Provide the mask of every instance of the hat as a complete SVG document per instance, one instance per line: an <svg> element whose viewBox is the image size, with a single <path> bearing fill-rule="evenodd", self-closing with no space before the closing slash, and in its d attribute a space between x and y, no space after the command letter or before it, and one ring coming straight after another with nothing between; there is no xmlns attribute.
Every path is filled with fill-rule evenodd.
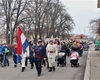
<svg viewBox="0 0 100 80"><path fill-rule="evenodd" d="M38 43L41 43L42 41L43 40L38 40Z"/></svg>

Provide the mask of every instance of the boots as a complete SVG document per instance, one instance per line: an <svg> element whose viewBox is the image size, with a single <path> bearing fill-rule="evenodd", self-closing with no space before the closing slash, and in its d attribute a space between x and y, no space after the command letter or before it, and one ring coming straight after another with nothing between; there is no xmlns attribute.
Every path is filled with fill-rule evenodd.
<svg viewBox="0 0 100 80"><path fill-rule="evenodd" d="M7 63L9 67L9 61L7 59Z"/></svg>
<svg viewBox="0 0 100 80"><path fill-rule="evenodd" d="M20 65L22 65L21 61L20 60Z"/></svg>
<svg viewBox="0 0 100 80"><path fill-rule="evenodd" d="M53 68L53 71L55 71L55 66L51 67Z"/></svg>
<svg viewBox="0 0 100 80"><path fill-rule="evenodd" d="M51 72L52 71L52 67L49 67L49 71L47 72Z"/></svg>
<svg viewBox="0 0 100 80"><path fill-rule="evenodd" d="M49 66L47 66L47 69L49 69Z"/></svg>
<svg viewBox="0 0 100 80"><path fill-rule="evenodd" d="M20 72L24 72L25 68L26 67L22 67L22 71Z"/></svg>
<svg viewBox="0 0 100 80"><path fill-rule="evenodd" d="M14 67L16 68L17 66L15 63Z"/></svg>
<svg viewBox="0 0 100 80"><path fill-rule="evenodd" d="M30 69L33 69L33 67L32 65Z"/></svg>
<svg viewBox="0 0 100 80"><path fill-rule="evenodd" d="M49 64L47 62L47 69L49 69Z"/></svg>

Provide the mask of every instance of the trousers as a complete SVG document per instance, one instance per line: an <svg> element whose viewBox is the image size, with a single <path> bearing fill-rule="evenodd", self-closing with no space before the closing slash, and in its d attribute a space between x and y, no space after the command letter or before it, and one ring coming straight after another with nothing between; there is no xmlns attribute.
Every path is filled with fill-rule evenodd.
<svg viewBox="0 0 100 80"><path fill-rule="evenodd" d="M40 58L35 58L35 64L37 72L37 74L41 74L42 69L41 66L42 59Z"/></svg>
<svg viewBox="0 0 100 80"><path fill-rule="evenodd" d="M55 56L53 55L49 55L51 56L48 56L49 67L51 67L55 66Z"/></svg>

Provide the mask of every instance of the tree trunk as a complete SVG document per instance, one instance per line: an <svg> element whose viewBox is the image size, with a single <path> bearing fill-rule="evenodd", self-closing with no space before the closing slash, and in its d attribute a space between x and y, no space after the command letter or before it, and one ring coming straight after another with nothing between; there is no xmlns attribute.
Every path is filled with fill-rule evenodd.
<svg viewBox="0 0 100 80"><path fill-rule="evenodd" d="M10 39L9 30L9 24L7 24L6 35L6 43L9 44L10 43Z"/></svg>
<svg viewBox="0 0 100 80"><path fill-rule="evenodd" d="M13 42L14 32L12 32L11 40L11 44L13 44Z"/></svg>
<svg viewBox="0 0 100 80"><path fill-rule="evenodd" d="M35 33L34 43L35 42L37 42L37 34Z"/></svg>

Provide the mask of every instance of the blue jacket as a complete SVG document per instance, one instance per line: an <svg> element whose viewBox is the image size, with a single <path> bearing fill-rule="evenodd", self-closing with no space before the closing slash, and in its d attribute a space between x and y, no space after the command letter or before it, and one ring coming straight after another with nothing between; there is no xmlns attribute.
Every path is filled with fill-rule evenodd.
<svg viewBox="0 0 100 80"><path fill-rule="evenodd" d="M45 53L46 55L45 51L46 53L45 49L46 50L44 46L40 45L42 46L36 46L34 51L35 53L35 58L42 58L40 59L45 58L46 58L46 57Z"/></svg>
<svg viewBox="0 0 100 80"><path fill-rule="evenodd" d="M17 53L17 48L14 48L12 52L13 55L16 55Z"/></svg>
<svg viewBox="0 0 100 80"><path fill-rule="evenodd" d="M3 46L4 45L0 44L0 54L3 54Z"/></svg>
<svg viewBox="0 0 100 80"><path fill-rule="evenodd" d="M33 56L34 54L34 53L31 49L34 49L34 51L36 46L32 46L31 48L30 51L30 55L31 57L35 57Z"/></svg>
<svg viewBox="0 0 100 80"><path fill-rule="evenodd" d="M3 53L7 53L5 51L6 47L10 53L10 48L8 46L4 46L3 49Z"/></svg>
<svg viewBox="0 0 100 80"><path fill-rule="evenodd" d="M43 54L44 52L44 57L48 58L47 57L46 49L47 45L44 45L43 47L44 51Z"/></svg>

